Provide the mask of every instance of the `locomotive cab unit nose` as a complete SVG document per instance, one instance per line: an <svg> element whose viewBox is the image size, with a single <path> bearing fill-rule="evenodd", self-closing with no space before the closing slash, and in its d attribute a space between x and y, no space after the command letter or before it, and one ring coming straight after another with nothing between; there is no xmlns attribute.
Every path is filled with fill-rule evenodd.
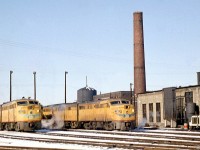
<svg viewBox="0 0 200 150"><path fill-rule="evenodd" d="M135 115L133 107L134 106L130 104L130 101L126 100L114 100L110 102L110 106L112 113L112 118L114 125L115 129L120 130L128 130L130 129L132 125L134 120L135 120Z"/></svg>
<svg viewBox="0 0 200 150"><path fill-rule="evenodd" d="M41 127L41 119L42 115L41 114L41 104L36 100L27 99L23 98L24 99L16 100L15 100L11 102L5 103L1 105L0 114L1 116L0 123L1 130L7 129L5 130L27 131L30 131L36 129L40 129Z"/></svg>

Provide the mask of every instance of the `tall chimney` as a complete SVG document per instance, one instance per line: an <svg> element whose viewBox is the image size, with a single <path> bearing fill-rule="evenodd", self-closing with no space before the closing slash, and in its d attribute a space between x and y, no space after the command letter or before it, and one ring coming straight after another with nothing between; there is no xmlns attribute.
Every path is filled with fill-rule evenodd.
<svg viewBox="0 0 200 150"><path fill-rule="evenodd" d="M145 68L145 62L144 49L144 45L143 28L143 16L142 12L134 12L133 16L134 20L134 92L135 94L144 93L146 92L146 85Z"/></svg>
<svg viewBox="0 0 200 150"><path fill-rule="evenodd" d="M200 72L197 72L197 85L200 85Z"/></svg>

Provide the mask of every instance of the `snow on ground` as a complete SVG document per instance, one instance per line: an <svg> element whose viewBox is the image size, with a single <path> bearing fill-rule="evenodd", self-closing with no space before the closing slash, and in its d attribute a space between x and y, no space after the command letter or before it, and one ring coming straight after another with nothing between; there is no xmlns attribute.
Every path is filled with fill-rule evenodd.
<svg viewBox="0 0 200 150"><path fill-rule="evenodd" d="M0 146L7 146L20 147L24 147L41 148L53 148L69 150L73 149L74 150L104 150L108 149L110 150L114 150L114 149L110 148L93 146L87 145L89 146L85 145L68 144L60 144L50 143L40 142L32 141L22 140L10 139L4 138L0 138ZM121 150L123 149L117 149L115 148L115 150Z"/></svg>
<svg viewBox="0 0 200 150"><path fill-rule="evenodd" d="M151 133L150 130L146 130L145 134L152 135L152 137L146 137L140 136L144 134L144 132L127 132L133 136L127 135L123 135L109 134L93 133L89 133L93 130L88 131L88 133L84 132L80 132L66 131L58 131L40 130L40 132L55 133L61 134L76 135L74 134L79 135L91 136L102 137L109 137L116 138L133 139L141 139L162 140L166 140L168 141L167 137L185 137L192 138L200 139L200 136L198 135L182 135L176 134L178 132L180 133L180 131L173 132L170 131L171 132L166 131L161 133L158 132L161 131L163 130L156 130L152 131L156 133ZM166 136L166 138L158 138L160 139L154 138L154 135L157 136L161 135ZM172 141L184 141L186 140L170 139ZM112 131L114 132L112 133L128 133L126 132ZM190 133L192 132L183 131L186 133ZM171 133L175 133L173 134Z"/></svg>
<svg viewBox="0 0 200 150"><path fill-rule="evenodd" d="M156 132L171 133L186 133L187 134L188 133L193 134L200 135L200 132L198 131L183 130L178 130L174 128L170 128L166 129L162 129L152 130L147 130L143 129L135 130L135 131L150 132Z"/></svg>
<svg viewBox="0 0 200 150"><path fill-rule="evenodd" d="M185 136L195 138L200 138L200 133L198 132L183 131L180 132L182 133L191 133L194 135L181 135L175 134L181 131L165 130L146 130L142 132L144 133L138 132L129 132L129 134L133 134L133 136L120 135L106 134L94 133L90 133L88 130L88 133L81 132L65 131L58 131L40 130L40 132L56 133L65 134L69 134L86 135L102 137L112 137L116 138L143 139L162 140L168 140L170 139L164 138L154 138L153 135L163 135L170 136L181 137ZM31 145L34 149L34 147L49 148L71 149L87 149L89 150L94 149L94 150L109 149L105 147L96 147L88 145L89 146L84 145L66 144L58 144L41 142L22 140L11 139L5 138L0 138L0 146L29 146ZM88 142L93 141L103 142L105 141L110 142L114 142L114 141L95 139L80 138L70 137L57 136L49 135L43 135L31 133L27 133L7 131L0 131L0 133L10 135L23 136L27 137L44 138L62 139L69 140L83 140ZM132 142L122 141L116 140L116 143L120 143L133 144L138 144L138 142ZM153 136L151 137L143 137L139 135L145 133L144 132ZM186 141L184 140L172 139L169 140L175 141ZM120 133L126 133L128 132L118 132ZM112 131L117 133L118 131ZM112 148L109 148L110 149L112 150ZM163 133L158 133L161 132Z"/></svg>
<svg viewBox="0 0 200 150"><path fill-rule="evenodd" d="M83 145L67 144L60 144L50 143L40 142L24 140L11 139L5 138L0 138L0 146L14 146L16 147L21 146L30 147L30 146L34 148L38 147L43 148L52 148L69 149L73 149L77 150L79 149L84 150L82 149L93 150L99 150L106 149L113 150L112 148L100 147L87 145ZM63 139L68 140L66 139L73 140L77 140L77 138L63 137L43 135L41 135L30 133L15 132L9 131L0 131L0 133L9 135L13 135L26 137L47 138L59 139ZM117 149L115 148L115 150L121 150L123 150L119 148ZM80 140L82 140L81 137Z"/></svg>
<svg viewBox="0 0 200 150"><path fill-rule="evenodd" d="M17 147L21 146L28 147L32 146L30 147L34 148L52 148L69 149L92 149L99 150L103 149L99 147L100 148L95 147L97 148L93 147L93 148L89 146L79 145L63 144L47 143L38 142L32 141L22 140L10 139L4 138L0 138L0 146L12 146Z"/></svg>

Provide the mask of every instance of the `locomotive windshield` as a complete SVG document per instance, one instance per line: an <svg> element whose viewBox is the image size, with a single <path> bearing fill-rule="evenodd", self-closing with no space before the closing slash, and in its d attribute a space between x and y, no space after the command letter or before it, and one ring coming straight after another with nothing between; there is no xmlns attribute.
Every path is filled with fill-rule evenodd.
<svg viewBox="0 0 200 150"><path fill-rule="evenodd" d="M120 101L113 101L109 103L112 105L120 104Z"/></svg>
<svg viewBox="0 0 200 150"><path fill-rule="evenodd" d="M129 104L129 101L122 100L122 104Z"/></svg>
<svg viewBox="0 0 200 150"><path fill-rule="evenodd" d="M26 101L21 101L16 103L18 104L16 105L23 105L24 106L28 104L28 102Z"/></svg>
<svg viewBox="0 0 200 150"><path fill-rule="evenodd" d="M38 102L36 101L29 101L29 104L34 104L38 105Z"/></svg>
<svg viewBox="0 0 200 150"><path fill-rule="evenodd" d="M116 100L118 101L113 101L109 103L112 105L123 104L127 104L131 103L127 100Z"/></svg>

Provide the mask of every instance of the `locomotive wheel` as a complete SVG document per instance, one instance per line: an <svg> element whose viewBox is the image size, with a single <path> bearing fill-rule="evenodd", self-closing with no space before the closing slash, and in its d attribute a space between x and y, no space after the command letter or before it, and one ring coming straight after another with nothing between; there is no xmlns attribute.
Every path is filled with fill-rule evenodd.
<svg viewBox="0 0 200 150"><path fill-rule="evenodd" d="M114 129L114 127L113 123L106 123L104 126L105 129L109 131L110 131Z"/></svg>
<svg viewBox="0 0 200 150"><path fill-rule="evenodd" d="M90 127L89 123L84 123L83 127L86 129L90 129Z"/></svg>
<svg viewBox="0 0 200 150"><path fill-rule="evenodd" d="M95 129L97 128L97 124L98 123L94 122L92 124L92 129L96 130Z"/></svg>
<svg viewBox="0 0 200 150"><path fill-rule="evenodd" d="M18 131L16 132L20 131L20 128L18 124L15 124L15 131Z"/></svg>
<svg viewBox="0 0 200 150"><path fill-rule="evenodd" d="M6 124L5 126L5 130L8 131L10 131L9 124Z"/></svg>
<svg viewBox="0 0 200 150"><path fill-rule="evenodd" d="M77 122L71 122L71 128L75 129L79 127L79 123Z"/></svg>
<svg viewBox="0 0 200 150"><path fill-rule="evenodd" d="M93 127L91 123L91 122L87 123L84 123L83 127L88 130L91 130Z"/></svg>

